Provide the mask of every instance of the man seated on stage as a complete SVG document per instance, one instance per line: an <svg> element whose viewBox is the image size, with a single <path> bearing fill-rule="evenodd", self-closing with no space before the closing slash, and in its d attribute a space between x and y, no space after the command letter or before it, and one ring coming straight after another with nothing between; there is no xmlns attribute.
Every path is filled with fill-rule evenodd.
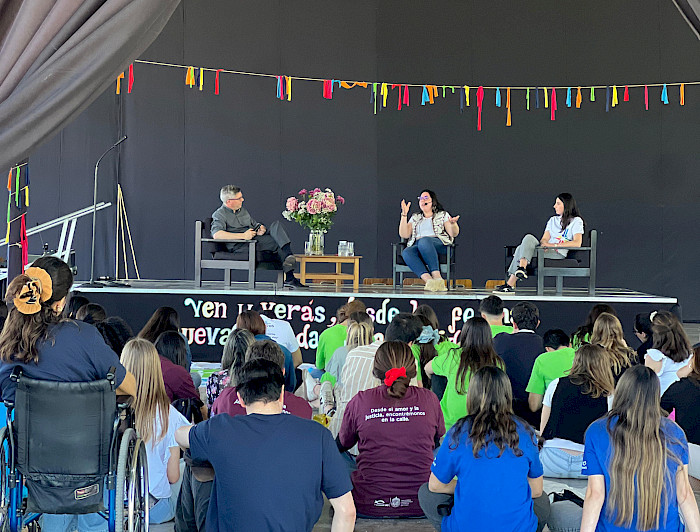
<svg viewBox="0 0 700 532"><path fill-rule="evenodd" d="M216 532L228 530L279 530L310 531L321 515L325 494L335 511L332 526L332 531L351 532L354 528L356 511L351 492L352 486L347 467L329 431L319 423L283 413L284 395L284 376L280 364L262 359L247 361L240 373L236 391L248 415L232 417L222 413L196 426L181 427L174 436L180 447L189 448L193 460L209 460L216 472L206 521L207 530Z"/></svg>
<svg viewBox="0 0 700 532"><path fill-rule="evenodd" d="M237 240L257 240L256 251L269 252L278 255L285 273L285 279L284 286L291 288L305 288L303 284L294 277L294 268L296 261L290 246L290 240L287 234L277 221L272 224L269 233L265 226L254 220L243 206L244 198L240 188L233 185L226 185L220 189L220 198L223 204L212 215L213 219L211 229L212 238L216 239ZM235 252L243 247L242 243L227 243L226 246L229 252Z"/></svg>

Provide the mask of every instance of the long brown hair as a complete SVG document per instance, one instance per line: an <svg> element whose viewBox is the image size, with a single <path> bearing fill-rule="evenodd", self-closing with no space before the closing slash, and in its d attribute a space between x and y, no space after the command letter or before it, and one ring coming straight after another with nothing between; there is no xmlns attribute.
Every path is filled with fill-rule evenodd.
<svg viewBox="0 0 700 532"><path fill-rule="evenodd" d="M512 407L512 389L509 377L500 368L493 366L484 366L474 373L469 384L469 389L467 395L467 408L469 415L456 421L450 445L450 449L457 449L463 430L469 430L469 437L472 443L474 457L478 457L480 451L492 443L499 449L499 458L506 448L510 448L516 456L522 456L523 452L519 447L519 437ZM527 424L523 423L530 436L535 435Z"/></svg>
<svg viewBox="0 0 700 532"><path fill-rule="evenodd" d="M598 344L605 348L610 358L611 366L615 375L619 375L627 368L631 366L636 358L636 353L629 347L624 338L624 334L621 323L617 317L610 313L604 312L599 315L594 324L590 340L590 344Z"/></svg>
<svg viewBox="0 0 700 532"><path fill-rule="evenodd" d="M133 405L135 416L135 426L140 437L147 443L152 440L156 442L161 440L167 434L168 428L170 402L166 392L158 353L154 345L149 341L142 338L133 338L127 342L122 351L120 361L127 371L131 372L135 377L137 393ZM155 434L156 419L160 419L160 434Z"/></svg>
<svg viewBox="0 0 700 532"><path fill-rule="evenodd" d="M610 520L616 515L615 525L629 528L635 515L637 519L636 529L644 531L659 528L662 505L664 510L664 522L667 515L670 495L667 488L675 481L675 469L671 472L666 464L669 458L680 466L681 462L669 449L670 437L661 428L662 423L674 423L664 417L660 404L660 382L654 371L642 364L628 369L621 377L615 390L612 408L607 416L607 428L612 444L612 458L610 462L610 490L608 496L607 515Z"/></svg>
<svg viewBox="0 0 700 532"><path fill-rule="evenodd" d="M373 371L374 376L384 383L388 370L405 367L406 377L398 377L387 389L388 395L393 398L402 399L405 395L408 389L411 379L415 378L417 374L415 358L410 348L406 343L399 341L388 341L380 345L375 355Z"/></svg>
<svg viewBox="0 0 700 532"><path fill-rule="evenodd" d="M694 355L690 363L691 373L687 376L699 382L700 382L700 362L698 362L698 356L700 356L700 344L695 344L693 347Z"/></svg>
<svg viewBox="0 0 700 532"><path fill-rule="evenodd" d="M260 335L264 335L266 331L266 324L258 312L254 310L247 310L249 311L244 311L239 314L236 321L236 328L249 330L254 336Z"/></svg>
<svg viewBox="0 0 700 532"><path fill-rule="evenodd" d="M438 355L436 348L432 341L425 343L421 343L417 341L413 344L418 348L419 354L420 376L421 374L423 387L427 389L431 389L431 379L425 378L425 366ZM419 317L424 327L429 326L435 331L439 331L439 324L437 316L433 309L428 305L420 305L415 310L413 314ZM438 343L444 342L445 338L441 335L439 338Z"/></svg>
<svg viewBox="0 0 700 532"><path fill-rule="evenodd" d="M245 363L246 352L255 341L253 334L249 331L245 329L236 329L230 333L225 344L221 360L221 364L222 370L228 371L229 379L229 386L235 387L238 381L241 369Z"/></svg>
<svg viewBox="0 0 700 532"><path fill-rule="evenodd" d="M460 334L460 342L459 353L460 361L456 376L455 386L458 393L465 394L469 385L469 375L474 375L476 371L485 366L492 366L505 367L504 361L494 350L491 329L487 321L478 315L466 321Z"/></svg>
<svg viewBox="0 0 700 532"><path fill-rule="evenodd" d="M14 361L28 363L37 363L39 358L37 347L37 343L47 340L50 325L63 321L61 315L53 310L52 305L67 296L73 283L73 276L68 264L55 257L50 256L37 259L31 266L43 269L50 276L52 283L52 296L47 300L40 303L41 307L36 314L24 314L17 309L14 304L14 299L31 280L29 276L22 274L16 277L9 283L5 298L9 311L0 336L0 359L4 362L10 362Z"/></svg>
<svg viewBox="0 0 700 532"><path fill-rule="evenodd" d="M608 355L605 349L599 345L585 344L576 351L572 367L567 376L573 385L580 386L584 394L589 395L594 398L598 398L602 396L606 397L612 394L615 386L614 378L610 365Z"/></svg>
<svg viewBox="0 0 700 532"><path fill-rule="evenodd" d="M171 307L164 306L156 309L145 325L137 335L139 337L155 343L159 335L166 331L180 331L180 320L177 311Z"/></svg>
<svg viewBox="0 0 700 532"><path fill-rule="evenodd" d="M601 303L593 306L588 315L585 322L573 333L571 339L573 343L581 343L586 340L586 335L591 336L594 324L598 317L603 313L607 313L617 316L615 309L611 306L607 304Z"/></svg>
<svg viewBox="0 0 700 532"><path fill-rule="evenodd" d="M691 343L679 319L672 313L668 311L657 311L652 320L653 344L653 348L658 350L675 362L681 362L687 359L693 351L691 345Z"/></svg>

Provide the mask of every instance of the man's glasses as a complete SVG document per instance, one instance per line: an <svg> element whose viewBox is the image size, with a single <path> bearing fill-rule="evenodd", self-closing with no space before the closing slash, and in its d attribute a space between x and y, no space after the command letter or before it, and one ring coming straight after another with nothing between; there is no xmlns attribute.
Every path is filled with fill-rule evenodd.
<svg viewBox="0 0 700 532"><path fill-rule="evenodd" d="M240 197L236 198L230 198L230 200L236 201L244 199L243 198L242 194Z"/></svg>

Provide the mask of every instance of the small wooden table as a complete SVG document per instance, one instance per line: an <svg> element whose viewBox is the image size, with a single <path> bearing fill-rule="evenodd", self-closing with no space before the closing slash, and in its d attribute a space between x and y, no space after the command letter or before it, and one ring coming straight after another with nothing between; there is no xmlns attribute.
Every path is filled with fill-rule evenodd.
<svg viewBox="0 0 700 532"><path fill-rule="evenodd" d="M305 284L307 279L318 280L334 280L337 289L340 289L344 280L352 280L354 290L359 290L359 262L362 257L357 255L351 256L325 255L310 255L298 254L294 256L300 264L300 281ZM335 273L307 273L306 266L309 263L322 263L335 264ZM342 273L342 264L352 264L353 268L352 273Z"/></svg>

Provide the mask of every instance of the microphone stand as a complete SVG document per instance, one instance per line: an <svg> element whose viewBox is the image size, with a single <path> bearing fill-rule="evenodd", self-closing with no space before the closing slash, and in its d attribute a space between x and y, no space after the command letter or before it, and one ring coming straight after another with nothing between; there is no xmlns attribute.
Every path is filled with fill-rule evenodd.
<svg viewBox="0 0 700 532"><path fill-rule="evenodd" d="M95 280L94 274L95 256L95 243L96 221L97 188L98 182L98 168L101 161L107 154L127 139L127 136L124 136L102 154L99 158L95 166L94 177L93 207L92 220L92 232L91 255L91 273L89 282L81 284L78 288L102 288L106 286L105 284Z"/></svg>

